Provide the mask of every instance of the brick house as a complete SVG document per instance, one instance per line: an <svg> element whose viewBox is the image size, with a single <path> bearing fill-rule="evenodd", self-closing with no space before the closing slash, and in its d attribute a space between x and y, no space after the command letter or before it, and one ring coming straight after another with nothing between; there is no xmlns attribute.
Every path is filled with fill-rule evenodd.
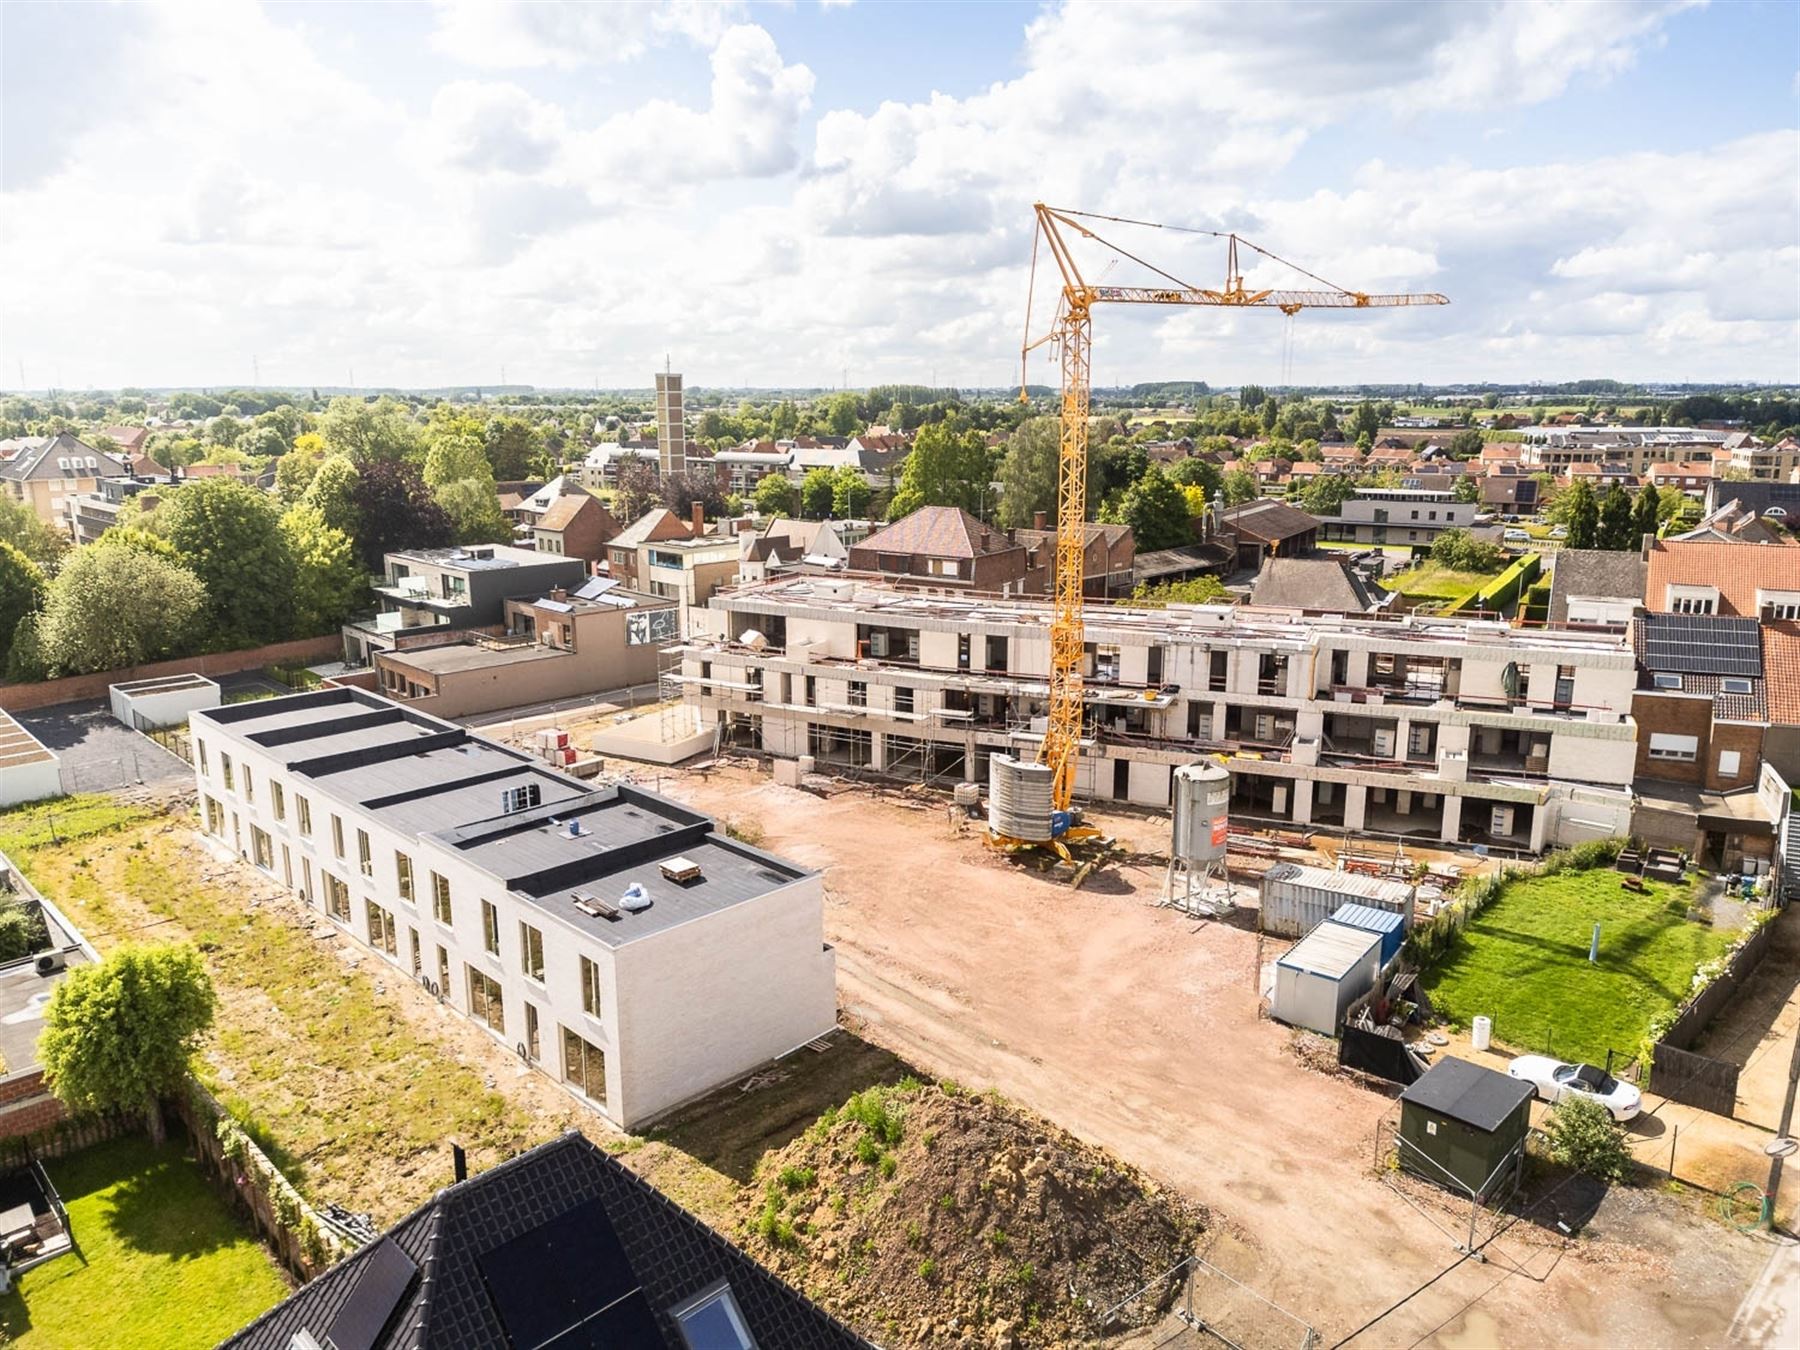
<svg viewBox="0 0 1800 1350"><path fill-rule="evenodd" d="M925 584L977 591L1015 591L1021 586L1031 568L1028 549L999 528L988 526L968 512L955 507L927 506L875 533L850 549L850 567L854 570L874 572L901 584Z"/></svg>

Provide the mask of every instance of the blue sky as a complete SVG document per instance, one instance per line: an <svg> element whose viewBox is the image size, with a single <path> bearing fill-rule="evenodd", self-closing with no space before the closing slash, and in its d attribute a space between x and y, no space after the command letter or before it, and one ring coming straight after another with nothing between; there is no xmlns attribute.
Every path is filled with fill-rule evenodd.
<svg viewBox="0 0 1800 1350"><path fill-rule="evenodd" d="M700 4L685 0L599 7L449 1L393 5L168 4L0 6L5 116L0 259L17 283L0 302L0 385L94 385L276 381L423 385L497 380L639 386L667 351L696 384L817 384L919 379L997 385L1014 370L1024 311L1031 200L1235 229L1347 286L1449 293L1449 309L1379 315L1279 317L1185 311L1103 315L1095 378L1302 381L1616 378L1798 380L1800 6L1659 0L1289 4ZM1223 260L1195 241L1161 234L1144 245L1182 275L1210 281Z"/></svg>

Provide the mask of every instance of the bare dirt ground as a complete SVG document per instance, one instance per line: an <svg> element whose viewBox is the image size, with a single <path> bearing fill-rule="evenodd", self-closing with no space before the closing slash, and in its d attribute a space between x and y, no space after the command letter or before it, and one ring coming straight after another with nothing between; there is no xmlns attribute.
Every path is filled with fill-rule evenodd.
<svg viewBox="0 0 1800 1350"><path fill-rule="evenodd" d="M1002 1091L1207 1205L1220 1218L1205 1254L1213 1264L1304 1318L1335 1343L1403 1299L1400 1308L1351 1339L1355 1345L1717 1345L1768 1251L1707 1217L1699 1198L1636 1190L1601 1206L1602 1235L1568 1242L1509 1233L1489 1248L1492 1263L1459 1262L1453 1238L1377 1179L1372 1163L1376 1124L1396 1107L1391 1097L1303 1067L1290 1051L1290 1032L1258 1015L1259 937L1232 924L1199 921L1154 906L1161 871L1144 865L1109 868L1078 892L988 854L972 830L954 834L945 809L849 791L826 798L773 784L755 770L730 768L663 779L662 789L714 814L760 825L766 847L826 872L828 939L836 945L841 1003L864 1036L935 1075ZM1100 822L1143 848L1160 847L1164 827L1136 816Z"/></svg>

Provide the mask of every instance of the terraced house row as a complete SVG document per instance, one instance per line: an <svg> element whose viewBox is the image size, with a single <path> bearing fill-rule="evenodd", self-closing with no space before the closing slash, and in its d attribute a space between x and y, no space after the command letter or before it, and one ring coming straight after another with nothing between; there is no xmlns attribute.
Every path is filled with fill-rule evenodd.
<svg viewBox="0 0 1800 1350"><path fill-rule="evenodd" d="M454 725L355 689L332 689L199 711L190 719L205 828L216 841L301 895L347 935L416 980L615 1122L630 1129L829 1031L835 1025L835 956L824 940L821 878L722 834L711 820L651 793L577 780Z"/></svg>
<svg viewBox="0 0 1800 1350"><path fill-rule="evenodd" d="M1474 620L1326 615L1231 606L1174 606L1161 610L1090 606L1087 627L1088 738L1083 745L1077 795L1165 807L1173 767L1211 755L1231 767L1236 816L1531 850L1629 831L1637 737L1632 711L1637 666L1627 632L1525 630ZM694 616L681 673L685 698L722 726L729 742L773 753L904 776L984 781L991 753L1035 753L1046 715L1050 611L1042 602L926 592L852 578L780 579L720 594Z"/></svg>

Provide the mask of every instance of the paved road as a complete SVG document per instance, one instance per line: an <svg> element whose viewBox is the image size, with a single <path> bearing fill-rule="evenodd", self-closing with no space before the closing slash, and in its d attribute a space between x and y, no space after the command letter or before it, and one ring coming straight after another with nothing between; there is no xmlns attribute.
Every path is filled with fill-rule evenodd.
<svg viewBox="0 0 1800 1350"><path fill-rule="evenodd" d="M1746 1296L1733 1321L1730 1334L1732 1343L1760 1347L1786 1346L1800 1343L1800 1241L1782 1236L1761 1275Z"/></svg>

